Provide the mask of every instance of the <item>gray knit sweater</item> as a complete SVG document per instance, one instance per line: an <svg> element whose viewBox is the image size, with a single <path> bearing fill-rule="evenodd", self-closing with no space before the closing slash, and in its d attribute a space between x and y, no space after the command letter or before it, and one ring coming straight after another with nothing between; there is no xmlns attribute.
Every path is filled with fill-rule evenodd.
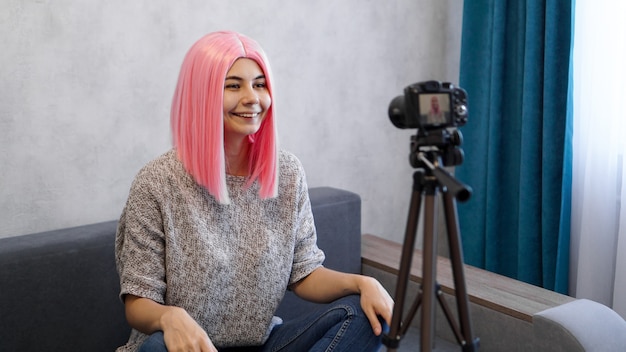
<svg viewBox="0 0 626 352"><path fill-rule="evenodd" d="M288 285L295 283L322 265L324 254L316 245L316 235L303 168L296 156L281 150L279 157L279 192L277 198L261 200L258 195L258 182L245 190L245 177L226 176L231 205L221 205L186 172L173 149L147 165L140 171L132 185L128 200L120 219L116 240L116 260L121 282L121 296L128 294L149 298L160 303L184 308L205 330L216 346L262 345L271 331L273 315ZM135 351L146 336L133 329L129 342L117 351Z"/></svg>

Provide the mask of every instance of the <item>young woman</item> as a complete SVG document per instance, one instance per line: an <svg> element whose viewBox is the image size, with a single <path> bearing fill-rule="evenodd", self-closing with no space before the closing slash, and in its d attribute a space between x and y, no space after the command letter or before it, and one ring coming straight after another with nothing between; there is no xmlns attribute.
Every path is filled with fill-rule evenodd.
<svg viewBox="0 0 626 352"><path fill-rule="evenodd" d="M277 143L271 71L263 51L255 41L235 32L216 32L203 37L192 46L183 62L171 109L171 124L174 148L145 166L136 177L120 220L116 240L116 258L127 319L133 330L127 344L117 351L219 351L231 349L257 351L371 351L380 348L382 328L391 321L393 302L382 286L373 278L334 271L323 267L324 253L316 246L316 235L303 168L295 156L278 148ZM273 315L287 288L306 300L335 303L309 317L283 322Z"/></svg>

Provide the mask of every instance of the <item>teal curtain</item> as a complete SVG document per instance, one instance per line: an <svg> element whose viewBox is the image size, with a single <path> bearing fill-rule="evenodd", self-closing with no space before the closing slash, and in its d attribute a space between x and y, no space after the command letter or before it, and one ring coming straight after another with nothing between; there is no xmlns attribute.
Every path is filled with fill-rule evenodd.
<svg viewBox="0 0 626 352"><path fill-rule="evenodd" d="M466 0L464 6L460 76L460 86L466 89L469 99L469 121L461 130L465 139L462 146L465 153L464 163L456 168L456 177L473 188L473 194L469 201L458 206L465 261L469 264L565 294L568 287L571 166L571 132L568 106L572 27L572 2L564 0Z"/></svg>

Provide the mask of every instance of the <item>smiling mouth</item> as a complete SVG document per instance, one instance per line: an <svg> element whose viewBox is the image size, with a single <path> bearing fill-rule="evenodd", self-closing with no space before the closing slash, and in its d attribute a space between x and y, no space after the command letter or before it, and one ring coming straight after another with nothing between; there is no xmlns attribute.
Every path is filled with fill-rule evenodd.
<svg viewBox="0 0 626 352"><path fill-rule="evenodd" d="M232 113L232 115L237 116L242 118L246 118L248 119L257 117L261 114L259 113Z"/></svg>

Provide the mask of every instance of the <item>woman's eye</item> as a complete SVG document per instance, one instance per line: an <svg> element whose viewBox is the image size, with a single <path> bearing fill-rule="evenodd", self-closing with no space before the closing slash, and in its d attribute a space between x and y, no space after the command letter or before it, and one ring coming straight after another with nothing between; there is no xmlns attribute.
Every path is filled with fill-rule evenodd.
<svg viewBox="0 0 626 352"><path fill-rule="evenodd" d="M239 88L239 84L232 83L230 84L226 84L225 87L227 89L237 89Z"/></svg>
<svg viewBox="0 0 626 352"><path fill-rule="evenodd" d="M265 82L260 82L262 83L256 83L255 86L257 88L266 88L266 86L267 86Z"/></svg>

